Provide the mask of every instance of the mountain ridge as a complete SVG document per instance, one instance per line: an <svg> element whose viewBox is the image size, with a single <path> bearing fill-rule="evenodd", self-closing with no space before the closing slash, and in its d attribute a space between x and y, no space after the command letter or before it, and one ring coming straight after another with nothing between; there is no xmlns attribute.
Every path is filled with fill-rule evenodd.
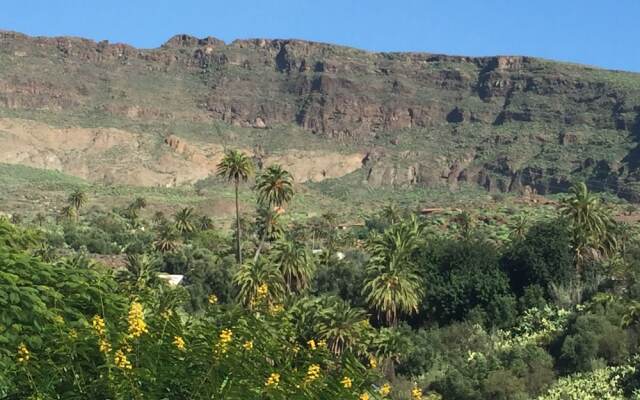
<svg viewBox="0 0 640 400"><path fill-rule="evenodd" d="M298 151L313 140L321 147L339 147L350 153L363 153L361 182L376 186L448 186L453 190L461 183L475 183L491 191L520 191L525 187L543 194L567 187L578 178L633 200L638 200L640 117L640 74L555 62L527 56L471 57L412 52L373 52L329 44L291 39L241 39L228 44L214 37L198 38L180 33L156 49L137 49L128 45L65 37L33 37L3 30L0 34L0 116L41 120L73 121L76 126L116 127L128 124L158 136L158 142L175 133L177 125L194 132L218 123L222 135L233 131L237 141L259 149L253 153ZM279 148L271 143L279 134L273 132L284 132ZM289 144L296 139L301 144L295 149ZM214 141L220 139L201 133Z"/></svg>

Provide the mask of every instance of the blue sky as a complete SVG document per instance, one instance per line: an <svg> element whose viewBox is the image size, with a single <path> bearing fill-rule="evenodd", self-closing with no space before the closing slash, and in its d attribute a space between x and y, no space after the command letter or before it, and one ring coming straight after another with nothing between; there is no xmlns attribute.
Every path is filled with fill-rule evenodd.
<svg viewBox="0 0 640 400"><path fill-rule="evenodd" d="M640 72L640 0L360 0L270 0L184 0L180 1L124 0L4 0L0 14L0 29L14 30L33 35L69 35L129 43L139 47L157 47L177 32L200 36L214 36L229 42L237 38L297 38L341 44L376 51L421 51L462 55L486 55L507 54L540 56L545 58Z"/></svg>

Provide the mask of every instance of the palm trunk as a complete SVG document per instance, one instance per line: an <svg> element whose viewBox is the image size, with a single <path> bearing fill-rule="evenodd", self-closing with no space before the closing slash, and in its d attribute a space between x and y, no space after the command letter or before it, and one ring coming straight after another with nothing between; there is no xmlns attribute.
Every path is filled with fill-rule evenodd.
<svg viewBox="0 0 640 400"><path fill-rule="evenodd" d="M239 211L238 186L239 186L237 180L235 183L235 197L236 219L236 261L240 264L242 264L241 241L240 240L241 235L241 231Z"/></svg>
<svg viewBox="0 0 640 400"><path fill-rule="evenodd" d="M266 240L266 231L261 237L261 239L256 250L256 252L253 259L254 263L257 262L258 259L261 252L261 250Z"/></svg>

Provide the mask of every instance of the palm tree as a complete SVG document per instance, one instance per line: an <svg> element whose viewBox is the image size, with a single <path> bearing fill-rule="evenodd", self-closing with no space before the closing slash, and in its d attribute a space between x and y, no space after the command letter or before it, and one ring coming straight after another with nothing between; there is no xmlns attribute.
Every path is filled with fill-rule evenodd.
<svg viewBox="0 0 640 400"><path fill-rule="evenodd" d="M529 226L529 220L528 215L524 214L518 216L514 224L511 229L510 235L512 239L520 239L524 238L528 230Z"/></svg>
<svg viewBox="0 0 640 400"><path fill-rule="evenodd" d="M471 214L466 211L462 211L455 217L455 221L459 226L461 236L465 239L469 239L473 230L474 224L474 220Z"/></svg>
<svg viewBox="0 0 640 400"><path fill-rule="evenodd" d="M257 260L261 252L262 248L267 240L276 240L284 235L284 230L280 222L280 214L278 211L271 208L263 207L258 207L258 214L256 220L257 234L260 239L260 241L257 247L253 260Z"/></svg>
<svg viewBox="0 0 640 400"><path fill-rule="evenodd" d="M21 214L17 213L13 213L11 216L11 223L15 225L18 225L22 223L23 217Z"/></svg>
<svg viewBox="0 0 640 400"><path fill-rule="evenodd" d="M423 296L423 283L415 270L415 266L412 260L412 255L418 246L421 228L413 215L408 221L403 221L388 228L381 234L374 233L370 239L368 245L371 256L366 269L367 275L363 289L363 294L369 305L385 318L386 323L390 326L396 326L398 314L410 314L416 312Z"/></svg>
<svg viewBox="0 0 640 400"><path fill-rule="evenodd" d="M616 250L617 245L613 230L614 222L610 215L602 205L599 198L591 194L585 184L581 182L573 186L569 191L569 195L562 200L560 210L568 222L571 230L572 240L576 261L576 267L579 271L583 263L589 258L597 258L601 256L609 256Z"/></svg>
<svg viewBox="0 0 640 400"><path fill-rule="evenodd" d="M75 209L75 217L78 218L80 209L87 203L88 197L86 193L80 189L76 189L69 195L68 200L69 205Z"/></svg>
<svg viewBox="0 0 640 400"><path fill-rule="evenodd" d="M204 215L199 218L197 222L199 230L204 231L211 229L213 226L213 222L212 218L206 215Z"/></svg>
<svg viewBox="0 0 640 400"><path fill-rule="evenodd" d="M190 233L194 231L194 226L192 221L193 217L193 213L194 209L190 207L186 207L178 211L174 216L175 224L174 224L177 231L182 234Z"/></svg>
<svg viewBox="0 0 640 400"><path fill-rule="evenodd" d="M395 203L390 203L384 207L380 213L380 217L382 218L390 224L394 224L400 221L401 216L401 212Z"/></svg>
<svg viewBox="0 0 640 400"><path fill-rule="evenodd" d="M178 234L173 226L169 225L165 225L161 227L156 240L153 245L155 250L164 253L168 253L173 252L178 249L179 243Z"/></svg>
<svg viewBox="0 0 640 400"><path fill-rule="evenodd" d="M271 253L271 260L279 269L284 280L289 293L300 292L308 286L315 268L312 258L303 244L295 241L287 240L281 240L275 244Z"/></svg>
<svg viewBox="0 0 640 400"><path fill-rule="evenodd" d="M263 173L258 176L255 187L258 194L258 202L269 207L281 207L287 203L292 199L294 193L293 188L293 179L290 173L277 164L269 166Z"/></svg>
<svg viewBox="0 0 640 400"><path fill-rule="evenodd" d="M349 303L339 298L331 298L331 302L323 307L319 312L321 319L317 324L316 329L321 339L326 340L330 350L334 353L339 355L346 350L352 350L360 343L359 339L364 329L369 326L367 314L363 310L356 308L352 308Z"/></svg>
<svg viewBox="0 0 640 400"><path fill-rule="evenodd" d="M228 182L233 182L235 189L236 228L236 262L242 264L241 243L241 232L239 206L238 189L241 182L246 182L254 169L251 159L245 154L235 150L229 150L222 160L217 166L217 175L226 178Z"/></svg>
<svg viewBox="0 0 640 400"><path fill-rule="evenodd" d="M131 203L130 207L134 209L139 210L146 208L148 204L146 198L142 197L138 197Z"/></svg>
<svg viewBox="0 0 640 400"><path fill-rule="evenodd" d="M65 220L69 220L75 217L76 213L75 209L71 206L64 206L60 211L59 217Z"/></svg>
<svg viewBox="0 0 640 400"><path fill-rule="evenodd" d="M268 304L273 304L280 300L284 294L284 283L279 270L272 264L263 258L259 258L256 262L250 262L239 267L233 277L233 281L238 290L237 297L239 302L250 307L261 301L265 301Z"/></svg>
<svg viewBox="0 0 640 400"><path fill-rule="evenodd" d="M127 255L125 266L125 268L117 273L116 278L119 282L128 286L130 290L141 292L147 289L155 287L160 283L160 281L157 275L157 260L145 254L140 255Z"/></svg>
<svg viewBox="0 0 640 400"><path fill-rule="evenodd" d="M34 218L34 222L40 227L45 223L47 219L45 215L43 213L39 212L38 212Z"/></svg>
<svg viewBox="0 0 640 400"><path fill-rule="evenodd" d="M267 236L269 232L269 227L272 223L277 222L277 216L283 211L282 207L292 199L294 193L293 188L293 179L290 173L277 164L273 164L258 176L255 188L258 195L258 201L263 219L265 224L265 228L260 236L260 241L254 256L254 261L258 258Z"/></svg>
<svg viewBox="0 0 640 400"><path fill-rule="evenodd" d="M153 215L152 217L152 221L156 226L160 226L166 224L167 220L166 216L165 216L164 212L160 211L156 211Z"/></svg>
<svg viewBox="0 0 640 400"><path fill-rule="evenodd" d="M129 221L130 225L134 228L138 228L140 224L138 220L139 217L138 208L133 205L135 204L131 204L122 212L122 216Z"/></svg>

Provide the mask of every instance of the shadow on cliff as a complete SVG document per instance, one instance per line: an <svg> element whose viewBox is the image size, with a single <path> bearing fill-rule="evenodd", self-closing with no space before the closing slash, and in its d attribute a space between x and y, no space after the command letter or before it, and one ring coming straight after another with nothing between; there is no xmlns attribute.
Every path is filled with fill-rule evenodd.
<svg viewBox="0 0 640 400"><path fill-rule="evenodd" d="M629 173L632 174L638 173L638 169L640 168L640 105L636 110L637 113L633 127L631 128L631 132L634 142L636 142L636 146L624 157L623 162L627 163L629 169Z"/></svg>

